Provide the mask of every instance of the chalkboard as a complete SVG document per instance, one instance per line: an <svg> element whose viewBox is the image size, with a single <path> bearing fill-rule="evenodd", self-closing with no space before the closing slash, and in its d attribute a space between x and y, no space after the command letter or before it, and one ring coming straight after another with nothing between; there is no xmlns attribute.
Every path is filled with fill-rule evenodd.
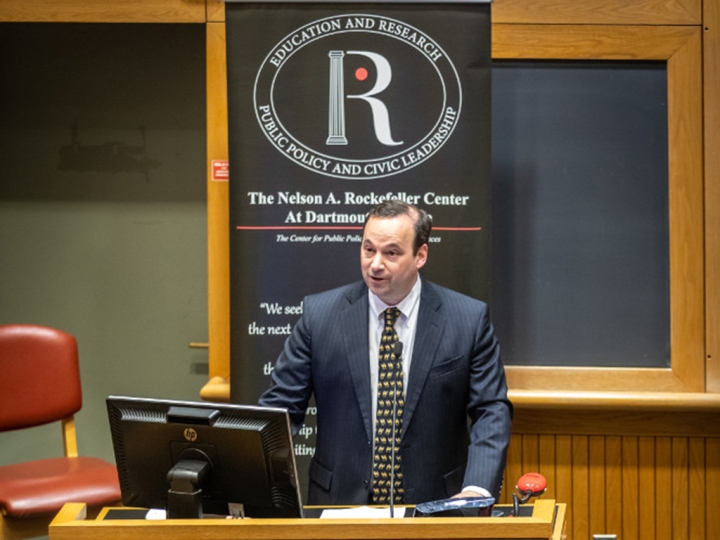
<svg viewBox="0 0 720 540"><path fill-rule="evenodd" d="M506 365L629 367L670 367L667 73L665 62L499 61L493 65L493 244L492 313Z"/></svg>

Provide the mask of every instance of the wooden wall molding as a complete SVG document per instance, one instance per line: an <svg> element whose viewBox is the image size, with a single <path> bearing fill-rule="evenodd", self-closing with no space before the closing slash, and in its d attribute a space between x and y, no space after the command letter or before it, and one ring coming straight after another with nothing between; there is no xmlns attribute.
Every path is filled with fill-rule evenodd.
<svg viewBox="0 0 720 540"><path fill-rule="evenodd" d="M703 42L704 82L704 114L705 218L706 284L707 372L707 391L720 393L720 233L720 156L720 80L720 2L713 0L705 0L704 6Z"/></svg>
<svg viewBox="0 0 720 540"><path fill-rule="evenodd" d="M516 407L550 410L554 409L589 410L593 411L612 410L626 410L656 412L662 412L669 409L691 413L701 413L710 412L720 415L720 394L703 393L623 392L591 391L572 391L510 390L510 397Z"/></svg>
<svg viewBox="0 0 720 540"><path fill-rule="evenodd" d="M614 408L589 409L566 406L553 409L545 409L528 408L516 404L513 422L513 432L518 434L630 436L671 436L720 438L720 409L699 411L679 410L672 409L669 405L663 410L649 410L630 406Z"/></svg>
<svg viewBox="0 0 720 540"><path fill-rule="evenodd" d="M227 87L225 31L225 24L208 22L206 26L207 70L207 171L208 247L208 333L211 346L209 350L209 379L217 381L229 381L230 369L230 311L229 216L229 183L214 181L212 175L212 160L227 160L229 155L228 140ZM214 387L200 391L203 398L212 400ZM229 401L229 382L226 389L227 396L219 400Z"/></svg>
<svg viewBox="0 0 720 540"><path fill-rule="evenodd" d="M49 22L118 23L205 23L206 17L205 0L1 0L0 5L0 22Z"/></svg>
<svg viewBox="0 0 720 540"><path fill-rule="evenodd" d="M207 22L225 22L225 3L221 0L207 0Z"/></svg>
<svg viewBox="0 0 720 540"><path fill-rule="evenodd" d="M652 60L667 61L687 45L689 40L695 35L699 36L700 28L684 26L626 26L503 24L494 23L492 30L492 54L494 59L612 60Z"/></svg>
<svg viewBox="0 0 720 540"><path fill-rule="evenodd" d="M701 24L702 8L702 0L616 0L594 1L542 0L495 0L492 10L493 23L532 24L582 24L625 25L697 25Z"/></svg>

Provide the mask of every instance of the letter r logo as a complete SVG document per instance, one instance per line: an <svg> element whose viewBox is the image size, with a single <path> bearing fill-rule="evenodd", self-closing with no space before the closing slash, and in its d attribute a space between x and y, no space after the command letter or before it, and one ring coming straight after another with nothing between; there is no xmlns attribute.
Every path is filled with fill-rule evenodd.
<svg viewBox="0 0 720 540"><path fill-rule="evenodd" d="M328 122L329 136L326 142L327 145L348 145L345 135L345 99L360 99L369 104L372 115L375 135L380 143L387 146L395 146L403 144L402 141L397 142L393 140L391 132L388 109L384 102L374 96L383 92L389 85L392 79L392 70L390 64L385 57L377 53L366 51L335 51L329 51L330 68L329 123ZM367 93L345 96L344 83L343 58L345 54L366 56L374 65L377 75L375 85Z"/></svg>

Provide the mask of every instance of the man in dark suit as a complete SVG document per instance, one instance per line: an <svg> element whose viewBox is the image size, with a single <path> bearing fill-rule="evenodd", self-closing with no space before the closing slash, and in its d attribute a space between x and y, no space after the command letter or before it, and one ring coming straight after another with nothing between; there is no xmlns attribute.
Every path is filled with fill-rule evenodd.
<svg viewBox="0 0 720 540"><path fill-rule="evenodd" d="M363 281L304 298L302 315L286 342L272 375L273 386L260 397L260 405L288 408L294 432L301 428L310 397L314 394L317 408L317 442L309 473L309 504L325 505L378 503L379 497L378 459L373 455L386 441L377 422L385 405L377 400L378 380L386 378L378 364L378 348L388 329L393 336L385 354L398 362L400 398L394 397L393 416L398 412L397 437L399 444L393 456L400 478L394 500L410 504L456 496L499 496L510 434L512 407L508 400L506 382L498 344L484 303L421 279L418 272L427 261L431 219L423 210L393 199L373 208L366 219L361 248L361 266ZM400 311L393 328L385 328L384 310L396 306ZM403 342L402 353L393 342Z"/></svg>

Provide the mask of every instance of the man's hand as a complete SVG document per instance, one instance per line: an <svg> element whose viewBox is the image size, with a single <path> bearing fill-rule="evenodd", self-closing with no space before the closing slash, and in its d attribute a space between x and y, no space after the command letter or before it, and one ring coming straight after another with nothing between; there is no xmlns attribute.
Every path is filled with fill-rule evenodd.
<svg viewBox="0 0 720 540"><path fill-rule="evenodd" d="M492 495L485 489L481 487L472 485L473 486L464 486L463 491L450 498L458 498L481 497L491 497Z"/></svg>
<svg viewBox="0 0 720 540"><path fill-rule="evenodd" d="M475 491L466 490L452 496L451 498L465 498L480 497L485 496Z"/></svg>

